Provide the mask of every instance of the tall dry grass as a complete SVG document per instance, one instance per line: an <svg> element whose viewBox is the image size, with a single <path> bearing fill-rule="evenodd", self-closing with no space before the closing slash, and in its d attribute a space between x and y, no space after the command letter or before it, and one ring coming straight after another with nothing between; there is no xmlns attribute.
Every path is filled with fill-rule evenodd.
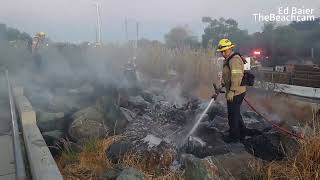
<svg viewBox="0 0 320 180"><path fill-rule="evenodd" d="M313 111L313 122L311 133L302 140L299 140L299 149L293 157L289 157L283 160L279 161L275 161L267 163L257 163L254 167L257 173L253 175L253 179L266 179L270 180L277 179L300 180L320 180L320 121L319 112Z"/></svg>
<svg viewBox="0 0 320 180"><path fill-rule="evenodd" d="M137 64L139 70L150 77L156 78L165 79L169 80L173 76L171 74L172 70L177 71L177 77L174 78L183 84L184 89L192 91L197 89L201 85L206 85L208 88L211 87L212 83L219 83L218 71L219 73L222 69L222 62L218 61L214 54L202 49L195 50L186 48L187 49L170 49L160 45L154 45L152 46L146 46L138 50Z"/></svg>
<svg viewBox="0 0 320 180"><path fill-rule="evenodd" d="M113 164L110 160L106 158L105 151L115 142L121 139L121 136L114 136L109 138L100 140L95 139L89 140L85 143L82 151L78 153L71 150L70 149L63 151L61 156L56 159L57 164L60 171L65 179L70 180L80 180L101 179L106 169L113 168Z"/></svg>
<svg viewBox="0 0 320 180"><path fill-rule="evenodd" d="M313 110L315 104L309 103L310 102L305 102L294 97L281 93L276 93L270 92L265 94L253 92L248 93L247 97L254 106L260 111L265 114L273 120L280 120L285 122L291 125L299 125L301 126L308 125L312 126L314 119Z"/></svg>
<svg viewBox="0 0 320 180"><path fill-rule="evenodd" d="M146 164L144 158L133 153L128 153L123 156L117 163L113 163L106 155L106 150L114 143L124 137L121 136L114 136L104 139L96 139L88 140L84 145L82 151L78 153L73 151L69 149L65 149L60 157L56 159L58 167L61 172L64 179L69 180L97 180L102 179L105 172L112 169L118 169L119 167L126 168L132 167L142 172L148 179L169 180L178 180L183 179L182 173L178 172L174 172L169 169L161 169L161 170L149 168Z"/></svg>

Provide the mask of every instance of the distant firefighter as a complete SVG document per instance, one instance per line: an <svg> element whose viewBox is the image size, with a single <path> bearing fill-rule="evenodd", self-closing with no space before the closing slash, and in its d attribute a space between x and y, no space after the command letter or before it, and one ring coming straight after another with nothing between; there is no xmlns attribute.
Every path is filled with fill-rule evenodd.
<svg viewBox="0 0 320 180"><path fill-rule="evenodd" d="M39 52L40 47L44 45L43 44L45 39L46 34L44 32L40 32L36 34L32 41L32 48L31 50L35 68L38 71L40 71L42 64L42 58Z"/></svg>
<svg viewBox="0 0 320 180"><path fill-rule="evenodd" d="M128 60L127 63L123 66L124 70L124 75L127 80L129 84L129 85L133 85L137 83L137 76L136 69L136 65L134 61L136 58L137 57L133 57L133 58Z"/></svg>

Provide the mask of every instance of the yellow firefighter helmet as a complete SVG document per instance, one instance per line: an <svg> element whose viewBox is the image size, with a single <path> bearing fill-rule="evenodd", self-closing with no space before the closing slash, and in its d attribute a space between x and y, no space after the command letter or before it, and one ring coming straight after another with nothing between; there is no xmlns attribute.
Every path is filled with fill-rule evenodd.
<svg viewBox="0 0 320 180"><path fill-rule="evenodd" d="M235 47L235 45L228 39L221 39L219 42L217 51L220 52L224 51L231 48Z"/></svg>

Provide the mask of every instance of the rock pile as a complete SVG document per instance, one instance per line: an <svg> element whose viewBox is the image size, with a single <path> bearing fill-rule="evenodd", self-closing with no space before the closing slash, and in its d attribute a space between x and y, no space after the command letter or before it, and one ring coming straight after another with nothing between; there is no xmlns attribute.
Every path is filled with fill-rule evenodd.
<svg viewBox="0 0 320 180"><path fill-rule="evenodd" d="M183 99L183 104L172 103L161 89L151 85L142 89L135 88L133 93L128 89L113 86L97 89L88 83L77 88L57 88L53 91L48 90L38 97L33 93L30 97L37 107L37 122L47 142L54 144L61 138L67 137L77 143L81 143L89 139L106 137L111 135L120 134L124 136L122 140L111 145L106 151L106 157L114 162L118 162L126 153L134 153L143 158L148 168L157 170L168 169L176 169L185 168L185 178L190 179L250 179L250 172L249 163L258 159L269 160L281 159L297 146L295 142L276 132L257 115L253 111L245 110L243 114L244 122L249 129L247 137L241 143L227 144L222 140L228 129L226 106L218 102L212 106L196 131L185 143L181 143L196 118L206 107L208 103L195 98L183 97L177 99ZM134 169L130 168L115 172L117 179L146 179L144 175ZM106 176L113 176L113 173L106 173Z"/></svg>

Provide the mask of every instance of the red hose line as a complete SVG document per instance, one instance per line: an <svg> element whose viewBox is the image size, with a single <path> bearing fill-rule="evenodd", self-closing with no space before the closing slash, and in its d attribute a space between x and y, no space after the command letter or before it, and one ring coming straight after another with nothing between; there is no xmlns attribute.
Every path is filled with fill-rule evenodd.
<svg viewBox="0 0 320 180"><path fill-rule="evenodd" d="M296 134L274 123L266 117L257 111L246 98L244 98L245 101L252 110L262 117L276 129L279 131L281 131L281 132L286 134L292 137L294 137L300 139L304 139L303 136Z"/></svg>

